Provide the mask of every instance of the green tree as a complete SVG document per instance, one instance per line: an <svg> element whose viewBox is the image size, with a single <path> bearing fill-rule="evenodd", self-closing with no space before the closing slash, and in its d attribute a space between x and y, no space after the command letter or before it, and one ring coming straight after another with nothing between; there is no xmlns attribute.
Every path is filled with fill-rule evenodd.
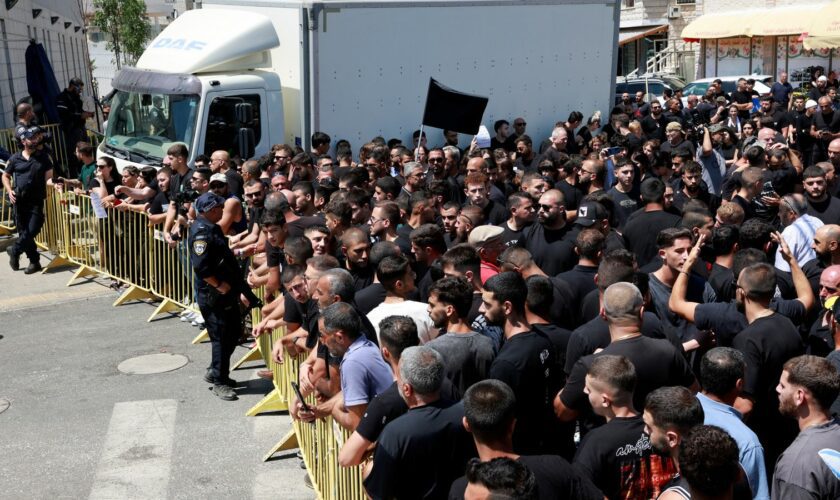
<svg viewBox="0 0 840 500"><path fill-rule="evenodd" d="M144 0L94 0L93 4L95 12L91 24L110 37L106 47L114 53L114 61L118 70L124 64L133 66L142 53L150 36L151 30L146 17L146 6Z"/></svg>

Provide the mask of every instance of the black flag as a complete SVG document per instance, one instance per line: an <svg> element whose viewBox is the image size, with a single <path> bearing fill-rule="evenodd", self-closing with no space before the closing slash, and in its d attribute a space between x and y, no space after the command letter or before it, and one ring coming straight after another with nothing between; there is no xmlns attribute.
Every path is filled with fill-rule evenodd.
<svg viewBox="0 0 840 500"><path fill-rule="evenodd" d="M488 103L488 98L459 92L444 86L435 80L430 78L429 87L422 124L428 126L474 135L478 132L484 112Z"/></svg>

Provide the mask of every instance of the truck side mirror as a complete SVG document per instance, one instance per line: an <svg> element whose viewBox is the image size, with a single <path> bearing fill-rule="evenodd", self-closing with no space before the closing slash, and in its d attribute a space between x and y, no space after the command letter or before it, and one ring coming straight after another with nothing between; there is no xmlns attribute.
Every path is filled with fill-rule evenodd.
<svg viewBox="0 0 840 500"><path fill-rule="evenodd" d="M252 104L243 102L235 104L235 113L237 121L241 124L246 125L250 125L253 121L254 117Z"/></svg>
<svg viewBox="0 0 840 500"><path fill-rule="evenodd" d="M240 128L238 132L238 148L240 157L244 159L249 159L253 157L255 152L255 136L252 128Z"/></svg>

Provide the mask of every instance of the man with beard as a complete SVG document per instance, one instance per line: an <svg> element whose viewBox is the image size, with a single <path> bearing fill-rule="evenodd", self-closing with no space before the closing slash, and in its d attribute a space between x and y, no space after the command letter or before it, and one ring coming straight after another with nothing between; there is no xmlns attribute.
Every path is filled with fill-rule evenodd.
<svg viewBox="0 0 840 500"><path fill-rule="evenodd" d="M433 149L429 152L427 160L429 166L426 181L426 185L430 185L433 181L444 181L447 188L449 200L461 201L464 197L453 172L457 173L457 166L460 160L460 152L457 147L447 146L444 149L438 148Z"/></svg>
<svg viewBox="0 0 840 500"><path fill-rule="evenodd" d="M405 178L405 183L397 199L405 198L408 199L414 194L420 192L424 189L426 180L422 165L420 163L411 161L404 164L403 169L403 174ZM443 160L442 155L439 160Z"/></svg>
<svg viewBox="0 0 840 500"><path fill-rule="evenodd" d="M393 242L398 239L397 228L400 222L400 211L398 205L392 201L381 201L377 202L371 213L369 224L371 237L379 241L386 241Z"/></svg>
<svg viewBox="0 0 840 500"><path fill-rule="evenodd" d="M503 231L501 237L506 247L517 245L519 239L526 228L533 223L536 215L533 198L525 192L515 192L508 197L507 207L511 217L502 225Z"/></svg>
<svg viewBox="0 0 840 500"><path fill-rule="evenodd" d="M683 164L681 177L682 183L682 187L674 196L673 206L681 212L686 202L690 200L695 199L702 201L708 207L710 211L715 212L719 206L721 201L719 197L706 190L701 189L703 168L699 163L689 160Z"/></svg>
<svg viewBox="0 0 840 500"><path fill-rule="evenodd" d="M411 251L414 257L414 268L417 273L419 298L421 302L425 302L428 298L429 290L434 280L430 270L433 264L445 253L447 249L441 228L437 224L427 223L413 230L410 235Z"/></svg>
<svg viewBox="0 0 840 500"><path fill-rule="evenodd" d="M828 160L827 149L831 141L840 137L840 112L834 111L831 99L827 96L823 96L818 101L819 111L813 115L813 120L810 130L810 135L816 142L813 150L812 159L812 163Z"/></svg>
<svg viewBox="0 0 840 500"><path fill-rule="evenodd" d="M632 163L623 159L619 159L614 167L617 184L607 191L607 195L613 200L615 208L615 215L618 221L617 229L622 230L630 215L638 209L638 191L634 187L635 168Z"/></svg>
<svg viewBox="0 0 840 500"><path fill-rule="evenodd" d="M840 185L838 182L837 172L840 171L840 139L834 139L829 143L827 151L828 162L823 162L817 163L826 173L826 177L827 189L830 195L837 196Z"/></svg>
<svg viewBox="0 0 840 500"><path fill-rule="evenodd" d="M606 173L606 166L602 160L590 160L584 161L581 165L578 177L577 187L583 192L588 195L599 191L603 191L605 187Z"/></svg>
<svg viewBox="0 0 840 500"><path fill-rule="evenodd" d="M840 450L840 420L831 417L830 409L840 390L840 376L828 360L814 356L800 356L787 361L783 368L776 391L779 401L779 410L782 415L796 420L800 432L794 441L784 452L775 465L772 489L772 499L839 498L840 494L840 482L837 478L835 468L829 466L830 460L836 459L836 450Z"/></svg>
<svg viewBox="0 0 840 500"><path fill-rule="evenodd" d="M370 242L368 237L365 232L358 228L353 227L346 230L341 238L341 249L344 256L344 261L345 267L353 277L354 286L356 290L360 290L370 285L373 281L373 271L368 263L370 247Z"/></svg>
<svg viewBox="0 0 840 500"><path fill-rule="evenodd" d="M820 356L825 356L832 352L836 347L832 330L831 318L832 314L830 298L840 295L840 265L829 265L820 274L817 286L820 305L818 315L811 327L805 340L807 353Z"/></svg>
<svg viewBox="0 0 840 500"><path fill-rule="evenodd" d="M514 163L514 169L518 171L529 172L536 172L539 162L538 156L533 149L532 139L527 135L524 134L516 138L516 159Z"/></svg>
<svg viewBox="0 0 840 500"><path fill-rule="evenodd" d="M483 211L478 207L469 205L462 208L456 219L455 227L456 229L456 236L453 242L456 244L467 243L469 235L475 227L483 225L484 221Z"/></svg>
<svg viewBox="0 0 840 500"><path fill-rule="evenodd" d="M563 195L559 190L551 189L543 194L539 199L538 212L538 222L526 229L517 245L527 249L531 254L535 263L550 277L571 269L577 261L574 251L574 243L577 233L573 226L567 223Z"/></svg>
<svg viewBox="0 0 840 500"><path fill-rule="evenodd" d="M457 237L456 232L456 225L459 213L460 213L460 204L453 201L448 201L439 208L439 217L443 228L444 238L447 248L449 248L454 244Z"/></svg>
<svg viewBox="0 0 840 500"><path fill-rule="evenodd" d="M495 348L492 340L474 331L467 320L473 301L473 287L465 278L445 277L433 284L429 291L428 306L428 313L434 325L440 332L439 336L426 344L440 353L443 357L447 376L462 395L475 383L487 378L491 364L495 356Z"/></svg>
<svg viewBox="0 0 840 500"><path fill-rule="evenodd" d="M704 412L700 403L689 390L683 387L662 387L650 393L646 398L643 416L645 431L649 436L652 450L662 456L669 457L677 471L670 481L664 484L660 483L662 493L657 497L660 499L677 500L685 497L674 490L690 490L687 481L679 475L679 456L680 444L687 434L695 427L704 424Z"/></svg>
<svg viewBox="0 0 840 500"><path fill-rule="evenodd" d="M758 263L745 268L737 278L736 303L739 309L744 311L749 325L734 337L732 346L744 353L747 363L747 368L742 393L733 406L745 415L745 420L756 433L765 447L765 461L769 469L788 442L793 439L794 429L783 421L775 403L776 395L773 389L786 361L804 352L802 341L797 329L788 318L768 307L775 293L776 279L774 268L770 264ZM795 265L795 261L791 259L791 265Z"/></svg>
<svg viewBox="0 0 840 500"><path fill-rule="evenodd" d="M386 257L377 265L376 276L386 291L385 300L366 315L368 319L375 329L378 337L380 321L389 316L396 315L405 315L411 317L416 324L421 344L428 342L436 337L438 332L429 317L426 304L408 299L415 290L415 273L409 264L409 260L403 255L395 257Z"/></svg>
<svg viewBox="0 0 840 500"><path fill-rule="evenodd" d="M650 104L650 114L644 117L641 121L642 128L648 139L656 139L663 143L667 140L666 133L666 126L668 125L668 121L663 112L662 105L657 101L655 101Z"/></svg>
<svg viewBox="0 0 840 500"><path fill-rule="evenodd" d="M367 339L363 332L359 315L350 304L336 301L321 311L318 321L319 340L325 346L331 357L341 360L339 366L341 390L327 400L308 410L303 409L302 403L295 398L289 406L296 411L290 411L293 417L308 422L313 422L318 418L331 417L346 430L354 431L372 399L392 384L392 377L390 369L383 359L376 344Z"/></svg>
<svg viewBox="0 0 840 500"><path fill-rule="evenodd" d="M516 425L513 436L513 447L515 452L521 454L557 453L557 443L551 431L557 427L557 421L553 414L550 402L552 394L556 394L562 381L562 369L553 362L556 357L555 347L547 336L531 329L526 319L525 305L528 294L528 289L524 279L516 272L503 272L489 279L482 294L482 309L489 323L503 325L505 342L490 368L489 378L500 380L508 384L516 396Z"/></svg>
<svg viewBox="0 0 840 500"><path fill-rule="evenodd" d="M824 170L817 165L806 167L802 174L803 188L804 188L807 201L807 214L817 218L826 224L832 224L840 221L840 200L830 195L827 191L826 175Z"/></svg>

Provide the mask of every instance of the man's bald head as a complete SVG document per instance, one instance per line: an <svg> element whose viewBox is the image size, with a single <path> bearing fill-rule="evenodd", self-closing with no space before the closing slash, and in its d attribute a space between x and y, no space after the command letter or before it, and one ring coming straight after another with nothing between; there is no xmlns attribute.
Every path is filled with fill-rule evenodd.
<svg viewBox="0 0 840 500"><path fill-rule="evenodd" d="M557 189L549 189L541 196L545 197L549 197L552 201L554 203L561 205L565 203L563 192Z"/></svg>
<svg viewBox="0 0 840 500"><path fill-rule="evenodd" d="M831 105L831 101L830 97L826 96L823 96L819 98L818 103L820 106L829 106Z"/></svg>
<svg viewBox="0 0 840 500"><path fill-rule="evenodd" d="M466 167L467 172L471 172L473 171L478 172L485 173L486 169L486 164L485 160L481 157L475 157L468 160Z"/></svg>
<svg viewBox="0 0 840 500"><path fill-rule="evenodd" d="M827 241L840 242L840 225L832 224L827 224L822 226L815 231L815 236L823 240Z"/></svg>
<svg viewBox="0 0 840 500"><path fill-rule="evenodd" d="M211 159L215 159L217 158L224 161L229 161L230 157L229 153L225 150L215 150L211 155Z"/></svg>
<svg viewBox="0 0 840 500"><path fill-rule="evenodd" d="M17 115L19 119L23 119L27 117L33 110L32 105L24 102L17 105L16 110Z"/></svg>
<svg viewBox="0 0 840 500"><path fill-rule="evenodd" d="M757 135L758 139L769 145L774 144L776 136L776 131L771 128L765 127L760 129Z"/></svg>
<svg viewBox="0 0 840 500"><path fill-rule="evenodd" d="M362 230L356 227L352 227L344 232L341 238L342 245L346 247L352 246L362 242L368 241L369 239L366 233Z"/></svg>
<svg viewBox="0 0 840 500"><path fill-rule="evenodd" d="M643 303L643 298L641 293L635 285L625 282L618 282L608 287L604 293L603 300L603 310L607 320L612 325L621 326L636 325L640 323L641 310Z"/></svg>
<svg viewBox="0 0 840 500"><path fill-rule="evenodd" d="M824 280L827 282L833 283L835 286L840 285L840 265L833 265L829 266L821 273L820 280L821 284Z"/></svg>

